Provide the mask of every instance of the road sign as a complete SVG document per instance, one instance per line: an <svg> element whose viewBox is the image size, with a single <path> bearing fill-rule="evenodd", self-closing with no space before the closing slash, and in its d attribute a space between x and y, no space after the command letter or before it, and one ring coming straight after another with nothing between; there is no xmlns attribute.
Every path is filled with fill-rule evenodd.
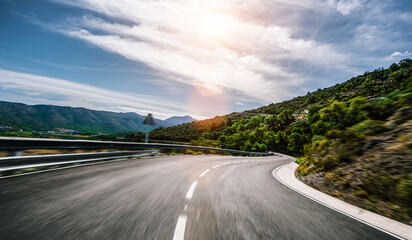
<svg viewBox="0 0 412 240"><path fill-rule="evenodd" d="M152 114L150 113L149 113L143 122L144 125L155 125Z"/></svg>
<svg viewBox="0 0 412 240"><path fill-rule="evenodd" d="M151 113L149 113L143 122L144 125L155 125L153 117ZM148 143L149 137L149 130L146 130L145 139L145 143Z"/></svg>

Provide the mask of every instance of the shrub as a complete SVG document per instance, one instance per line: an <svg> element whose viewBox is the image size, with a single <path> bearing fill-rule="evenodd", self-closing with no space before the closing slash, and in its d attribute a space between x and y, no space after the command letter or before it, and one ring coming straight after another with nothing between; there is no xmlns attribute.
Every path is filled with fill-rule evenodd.
<svg viewBox="0 0 412 240"><path fill-rule="evenodd" d="M357 135L361 135L372 136L385 131L388 129L384 126L384 122L377 120L372 120L368 119L351 127L351 130Z"/></svg>
<svg viewBox="0 0 412 240"><path fill-rule="evenodd" d="M358 190L354 192L353 193L354 196L361 197L365 198L368 197L368 193L365 191L361 189Z"/></svg>
<svg viewBox="0 0 412 240"><path fill-rule="evenodd" d="M337 156L333 155L327 155L321 163L322 164L324 169L327 170L331 169L339 165L339 158Z"/></svg>
<svg viewBox="0 0 412 240"><path fill-rule="evenodd" d="M412 196L412 175L410 175L405 179L400 180L397 186L397 196L410 208L412 208L412 200L411 202Z"/></svg>
<svg viewBox="0 0 412 240"><path fill-rule="evenodd" d="M312 124L311 127L312 134L317 135L322 135L329 130L329 126L324 122L321 120L319 120Z"/></svg>
<svg viewBox="0 0 412 240"><path fill-rule="evenodd" d="M259 152L260 148L260 144L257 142L255 142L252 147L251 150L254 152Z"/></svg>
<svg viewBox="0 0 412 240"><path fill-rule="evenodd" d="M247 140L244 145L244 151L251 151L252 147L252 146L251 142Z"/></svg>
<svg viewBox="0 0 412 240"><path fill-rule="evenodd" d="M259 144L259 151L262 152L267 152L267 146L266 145L262 143L263 144Z"/></svg>
<svg viewBox="0 0 412 240"><path fill-rule="evenodd" d="M394 83L401 82L403 77L403 72L401 71L397 72L395 72L390 74L390 78Z"/></svg>
<svg viewBox="0 0 412 240"><path fill-rule="evenodd" d="M404 107L412 106L412 92L410 92L405 94L404 94L400 96L398 101L397 102L399 106Z"/></svg>

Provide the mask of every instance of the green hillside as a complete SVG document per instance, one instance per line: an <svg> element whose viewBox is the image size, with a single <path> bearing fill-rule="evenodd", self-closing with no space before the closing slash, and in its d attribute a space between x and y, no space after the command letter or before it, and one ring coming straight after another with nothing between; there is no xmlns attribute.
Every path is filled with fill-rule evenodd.
<svg viewBox="0 0 412 240"><path fill-rule="evenodd" d="M409 91L411 79L411 59L404 59L397 64L393 64L387 69L378 69L372 72L367 72L340 84L327 88L318 90L314 92L288 100L240 113L232 113L224 116L220 116L210 119L192 122L169 128L160 128L151 132L151 138L159 140L184 141L188 142L195 141L200 145L204 139L205 144L215 141L214 145L241 150L266 150L278 151L291 154L301 154L304 145L310 142L313 136L321 133L319 129L325 127L322 131L327 129L319 119L320 110L337 102L348 105L357 103L357 101L366 102L370 105L375 105L382 109L374 109L372 115L367 117L375 119L385 119L397 109L393 104L394 99ZM131 141L143 138L141 134L129 135L127 139ZM353 120L350 124L357 121Z"/></svg>
<svg viewBox="0 0 412 240"><path fill-rule="evenodd" d="M146 130L142 122L145 117L134 113L119 113L103 111L98 111L81 108L66 107L47 105L30 105L0 101L0 125L10 126L16 128L20 128L26 131L51 131L57 128L63 128L75 130L84 133L114 133L135 131L137 132ZM156 120L157 126L169 126L161 120Z"/></svg>

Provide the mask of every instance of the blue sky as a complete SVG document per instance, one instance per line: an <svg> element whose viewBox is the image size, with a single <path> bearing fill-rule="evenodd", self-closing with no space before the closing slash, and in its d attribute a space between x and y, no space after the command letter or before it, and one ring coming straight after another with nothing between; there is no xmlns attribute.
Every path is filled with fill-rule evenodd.
<svg viewBox="0 0 412 240"><path fill-rule="evenodd" d="M0 0L0 100L36 104L51 104L121 112L152 113L159 118L188 114L199 119L254 108L274 102L278 102L344 81L356 75L381 67L387 67L392 63L412 56L412 2L408 0L401 1L351 0L225 0L153 0L62 0L34 1Z"/></svg>

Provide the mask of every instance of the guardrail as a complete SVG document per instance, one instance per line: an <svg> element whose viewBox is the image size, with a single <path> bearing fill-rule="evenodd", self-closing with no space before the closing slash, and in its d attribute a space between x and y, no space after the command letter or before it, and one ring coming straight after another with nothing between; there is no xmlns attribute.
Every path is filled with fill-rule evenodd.
<svg viewBox="0 0 412 240"><path fill-rule="evenodd" d="M157 154L158 150L146 150L149 149L167 149L207 151L213 151L227 153L236 155L263 156L276 155L272 152L265 153L261 152L252 152L199 146L172 144L150 143L111 142L105 141L70 140L50 139L22 138L0 137L0 151L6 151L11 152L13 156L5 157L0 158L0 172L4 174L23 169L65 165L79 163L101 161L105 161L114 159L131 157L153 155ZM64 154L25 156L20 156L21 151L29 149L57 149L62 150L77 149L91 150L102 149L119 150L121 151L110 152L88 153Z"/></svg>
<svg viewBox="0 0 412 240"><path fill-rule="evenodd" d="M183 149L203 151L212 151L228 153L237 155L260 156L265 156L274 155L274 152L258 152L242 151L226 149L198 146L173 144L151 143L118 142L104 141L74 140L47 139L35 138L18 138L0 137L0 151L8 151L17 152L28 149L115 149L122 150L126 149L130 150L141 149Z"/></svg>
<svg viewBox="0 0 412 240"><path fill-rule="evenodd" d="M18 156L6 157L0 158L0 172L4 172L30 168L35 168L53 166L59 165L59 166L77 163L83 163L90 162L111 160L121 158L126 158L130 157L143 156L156 155L158 151L156 150L142 150L138 151L132 151L110 152L88 153L64 154L37 155L33 156Z"/></svg>

